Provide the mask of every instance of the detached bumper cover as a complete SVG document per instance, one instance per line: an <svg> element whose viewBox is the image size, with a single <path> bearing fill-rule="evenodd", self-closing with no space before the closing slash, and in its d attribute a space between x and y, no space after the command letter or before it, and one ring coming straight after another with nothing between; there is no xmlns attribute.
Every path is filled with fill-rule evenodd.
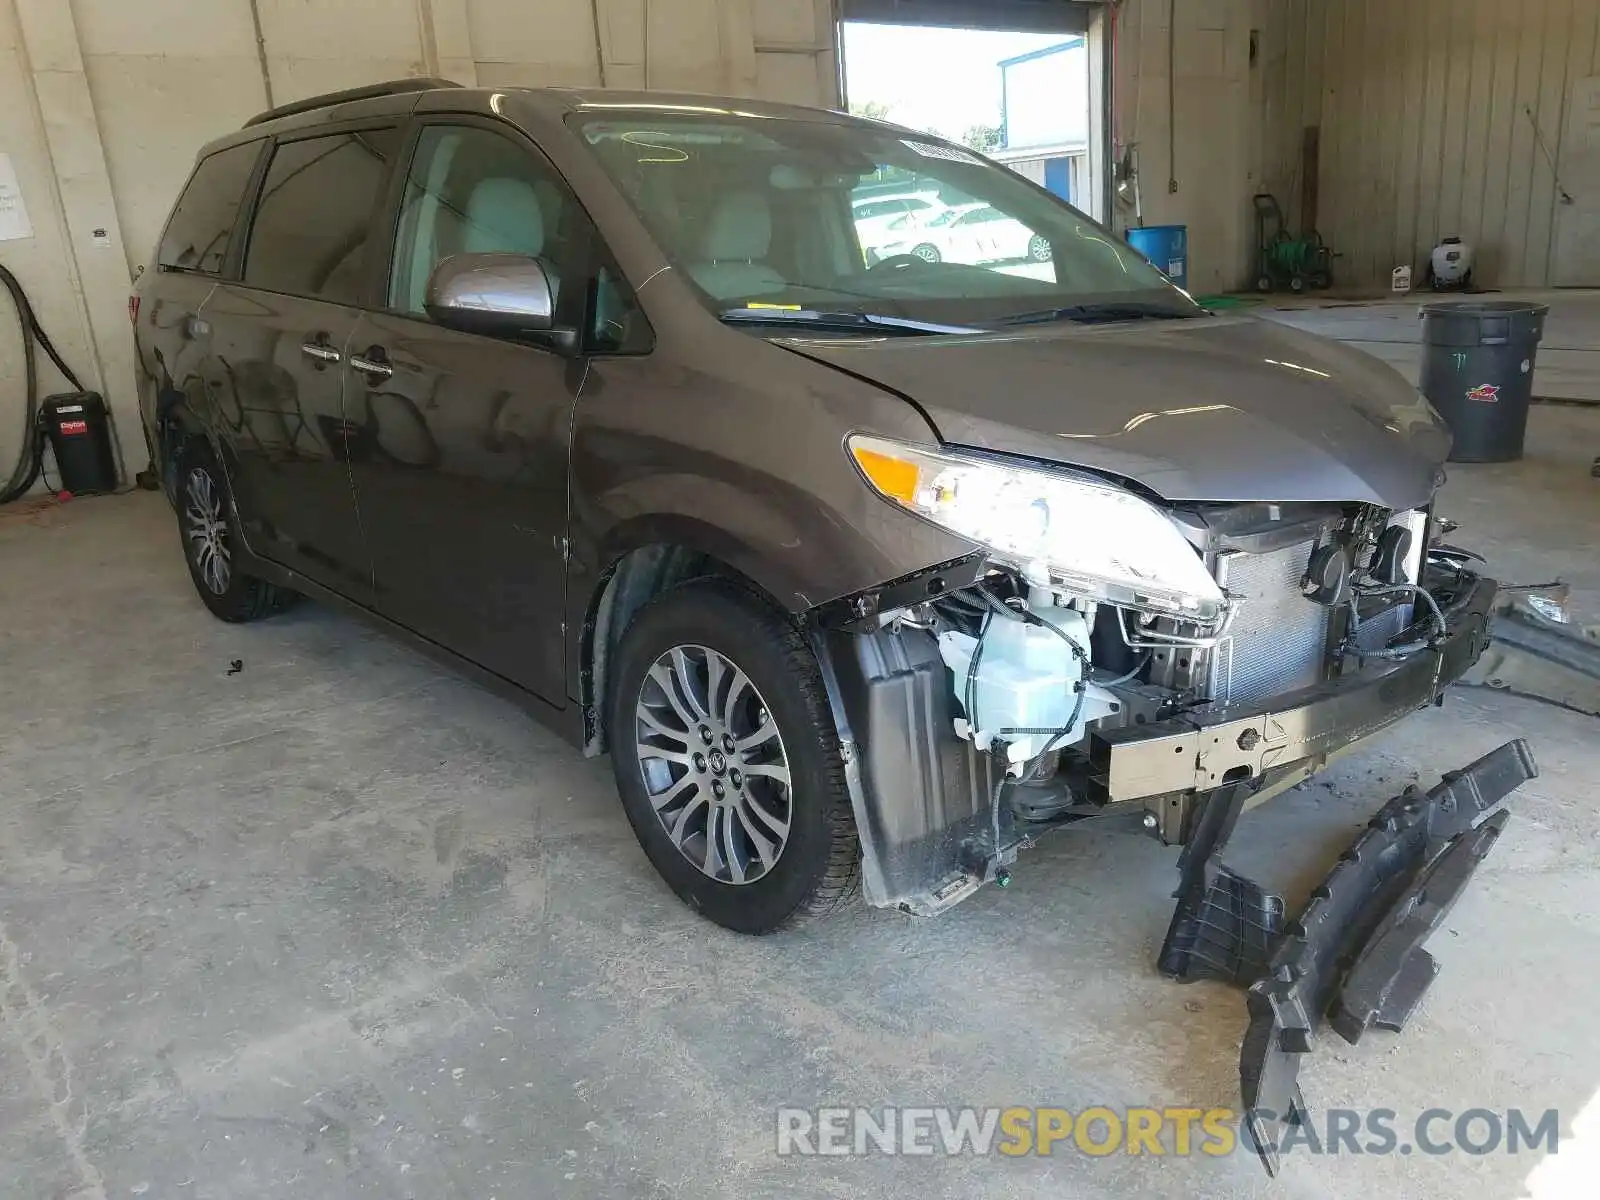
<svg viewBox="0 0 1600 1200"><path fill-rule="evenodd" d="M1096 802L1136 801L1177 792L1205 791L1236 782L1255 780L1306 762L1317 765L1334 752L1383 729L1429 703L1476 662L1488 641L1487 627L1497 588L1493 580L1478 578L1444 612L1448 630L1441 643L1396 662L1386 662L1270 701L1199 709L1167 721L1119 729L1095 736L1091 743L1091 784Z"/></svg>
<svg viewBox="0 0 1600 1200"><path fill-rule="evenodd" d="M1510 815L1502 807L1511 792L1538 773L1527 743L1519 738L1449 776L1424 796L1413 788L1387 802L1340 859L1300 918L1288 926L1269 962L1266 977L1252 985L1248 997L1249 1026L1240 1056L1241 1092L1250 1135L1269 1173L1277 1174L1277 1150L1284 1127L1303 1118L1306 1111L1298 1083L1299 1065L1325 1018L1346 1041L1356 1043L1370 1026L1399 1030L1416 1007L1439 968L1421 944L1443 920L1503 830Z"/></svg>

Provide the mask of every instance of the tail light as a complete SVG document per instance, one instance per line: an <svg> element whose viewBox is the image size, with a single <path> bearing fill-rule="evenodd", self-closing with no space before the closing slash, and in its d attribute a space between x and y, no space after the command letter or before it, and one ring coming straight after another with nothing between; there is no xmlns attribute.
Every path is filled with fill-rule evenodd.
<svg viewBox="0 0 1600 1200"><path fill-rule="evenodd" d="M128 312L130 323L136 325L137 323L140 310L140 297L136 294L130 294L128 301Z"/></svg>

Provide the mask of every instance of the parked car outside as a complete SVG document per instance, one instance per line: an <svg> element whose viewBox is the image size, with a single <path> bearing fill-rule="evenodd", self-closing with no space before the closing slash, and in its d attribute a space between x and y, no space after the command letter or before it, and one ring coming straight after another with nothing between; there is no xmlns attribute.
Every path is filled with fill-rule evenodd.
<svg viewBox="0 0 1600 1200"><path fill-rule="evenodd" d="M864 251L870 253L887 242L896 240L903 235L900 231L917 228L940 218L949 210L934 191L891 195L870 195L858 198L853 202L852 211L858 239Z"/></svg>
<svg viewBox="0 0 1600 1200"><path fill-rule="evenodd" d="M922 224L897 223L891 228L896 237L869 251L869 262L879 261L893 255L910 253L931 263L946 262L974 265L1025 260L1042 263L1051 261L1051 248L1049 240L1018 220L985 203L969 203L951 207Z"/></svg>
<svg viewBox="0 0 1600 1200"><path fill-rule="evenodd" d="M1104 227L1011 172L944 140L838 114L741 99L451 86L411 80L280 107L202 149L133 304L144 426L200 600L228 622L266 617L302 593L350 609L521 702L591 755L609 752L624 809L649 859L680 898L727 928L761 934L834 909L860 885L871 904L937 914L1005 874L1035 837L1092 815L1128 811L1168 844L1185 843L1210 804L1267 797L1434 699L1479 655L1494 584L1435 540L1429 516L1450 439L1417 390L1367 355L1273 323L1204 312ZM897 251L866 265L853 189L890 172L914 173L973 201L944 231L939 258ZM1045 247L1046 279L980 265Z"/></svg>

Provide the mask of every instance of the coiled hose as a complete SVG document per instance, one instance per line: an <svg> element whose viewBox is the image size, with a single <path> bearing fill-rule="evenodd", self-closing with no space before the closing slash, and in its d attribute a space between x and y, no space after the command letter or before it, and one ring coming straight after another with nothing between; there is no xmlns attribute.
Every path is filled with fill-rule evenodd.
<svg viewBox="0 0 1600 1200"><path fill-rule="evenodd" d="M24 415L23 438L16 465L0 493L0 504L9 503L26 493L40 475L43 457L43 437L39 419L38 369L35 344L42 348L73 389L84 390L78 378L62 358L45 332L21 284L10 270L0 263L0 282L10 294L18 319L18 328L23 350L24 372Z"/></svg>

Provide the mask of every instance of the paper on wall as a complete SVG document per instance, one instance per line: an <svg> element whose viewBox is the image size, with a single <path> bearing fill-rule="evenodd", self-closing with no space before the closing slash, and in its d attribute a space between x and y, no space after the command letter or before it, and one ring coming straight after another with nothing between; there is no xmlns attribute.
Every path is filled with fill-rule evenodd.
<svg viewBox="0 0 1600 1200"><path fill-rule="evenodd" d="M0 153L0 241L29 239L34 235L23 200L12 161L8 154Z"/></svg>

